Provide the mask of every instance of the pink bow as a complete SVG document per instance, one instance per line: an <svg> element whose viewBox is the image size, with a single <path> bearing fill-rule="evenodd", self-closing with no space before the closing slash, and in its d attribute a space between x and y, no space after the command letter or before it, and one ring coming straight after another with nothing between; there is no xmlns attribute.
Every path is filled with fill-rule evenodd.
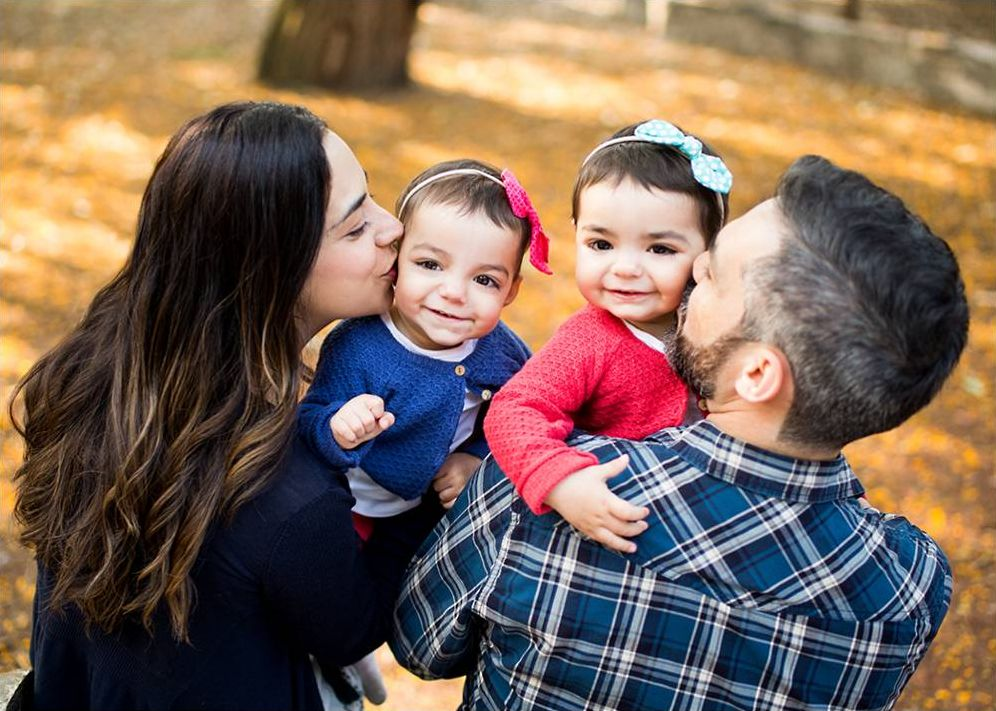
<svg viewBox="0 0 996 711"><path fill-rule="evenodd" d="M526 191L510 170L506 169L501 172L501 177L513 214L521 218L528 218L531 228L531 232L529 248L529 262L540 272L550 275L552 272L548 264L549 250L549 240L543 229L538 215Z"/></svg>

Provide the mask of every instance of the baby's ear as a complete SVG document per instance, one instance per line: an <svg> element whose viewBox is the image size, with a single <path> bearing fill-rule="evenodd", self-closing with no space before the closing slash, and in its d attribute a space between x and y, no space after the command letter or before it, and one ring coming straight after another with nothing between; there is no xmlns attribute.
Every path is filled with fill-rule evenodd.
<svg viewBox="0 0 996 711"><path fill-rule="evenodd" d="M521 274L517 274L514 278L503 305L506 306L513 302L517 296L522 280Z"/></svg>

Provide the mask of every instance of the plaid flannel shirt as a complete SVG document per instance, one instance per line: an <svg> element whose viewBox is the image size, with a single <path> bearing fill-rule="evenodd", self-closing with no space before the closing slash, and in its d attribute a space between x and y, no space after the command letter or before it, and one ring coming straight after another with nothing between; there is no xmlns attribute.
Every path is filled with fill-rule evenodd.
<svg viewBox="0 0 996 711"><path fill-rule="evenodd" d="M424 679L467 676L461 709L655 709L719 711L746 709L890 709L928 648L949 606L952 582L948 562L935 542L903 518L882 514L856 500L863 490L843 457L827 462L795 460L752 447L705 422L665 430L641 442L583 436L570 442L605 461L629 453L630 469L609 482L613 491L628 501L651 508L648 530L636 538L638 552L619 555L578 534L556 514L533 516L490 458L414 558L397 604L392 649L401 664Z"/></svg>

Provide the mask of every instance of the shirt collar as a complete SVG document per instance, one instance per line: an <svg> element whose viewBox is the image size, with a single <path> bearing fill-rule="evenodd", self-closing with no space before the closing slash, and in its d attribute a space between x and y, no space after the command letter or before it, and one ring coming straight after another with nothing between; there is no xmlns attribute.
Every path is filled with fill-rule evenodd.
<svg viewBox="0 0 996 711"><path fill-rule="evenodd" d="M627 321L623 320L622 322L633 335L637 339L658 353L665 354L665 345L664 341L638 328Z"/></svg>
<svg viewBox="0 0 996 711"><path fill-rule="evenodd" d="M469 339L456 346L449 348L433 350L423 348L417 345L396 326L389 310L379 315L382 321L394 339L404 348L408 351L434 360L457 363L463 360L473 353L478 343L478 339Z"/></svg>
<svg viewBox="0 0 996 711"><path fill-rule="evenodd" d="M842 454L831 460L807 460L776 454L725 434L709 421L704 420L688 427L665 430L674 439L667 443L686 463L714 477L759 494L792 502L817 503L836 501L862 495L865 491Z"/></svg>

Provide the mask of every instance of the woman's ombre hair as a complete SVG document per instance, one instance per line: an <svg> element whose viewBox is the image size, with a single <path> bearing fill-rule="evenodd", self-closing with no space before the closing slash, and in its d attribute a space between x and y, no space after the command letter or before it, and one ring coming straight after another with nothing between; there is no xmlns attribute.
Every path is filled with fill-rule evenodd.
<svg viewBox="0 0 996 711"><path fill-rule="evenodd" d="M23 528L21 536L54 581L51 607L77 606L89 623L111 632L129 618L139 619L151 631L153 615L162 605L168 613L174 637L185 641L195 592L190 574L208 533L267 485L292 433L301 373L301 332L296 313L298 298L318 252L332 177L322 143L326 124L303 108L279 104L246 102L224 105L188 122L173 136L158 161L142 199L133 250L119 274L97 293L79 325L58 345L38 361L19 384L9 410L26 444L25 458L14 478L17 488L15 516Z"/></svg>

